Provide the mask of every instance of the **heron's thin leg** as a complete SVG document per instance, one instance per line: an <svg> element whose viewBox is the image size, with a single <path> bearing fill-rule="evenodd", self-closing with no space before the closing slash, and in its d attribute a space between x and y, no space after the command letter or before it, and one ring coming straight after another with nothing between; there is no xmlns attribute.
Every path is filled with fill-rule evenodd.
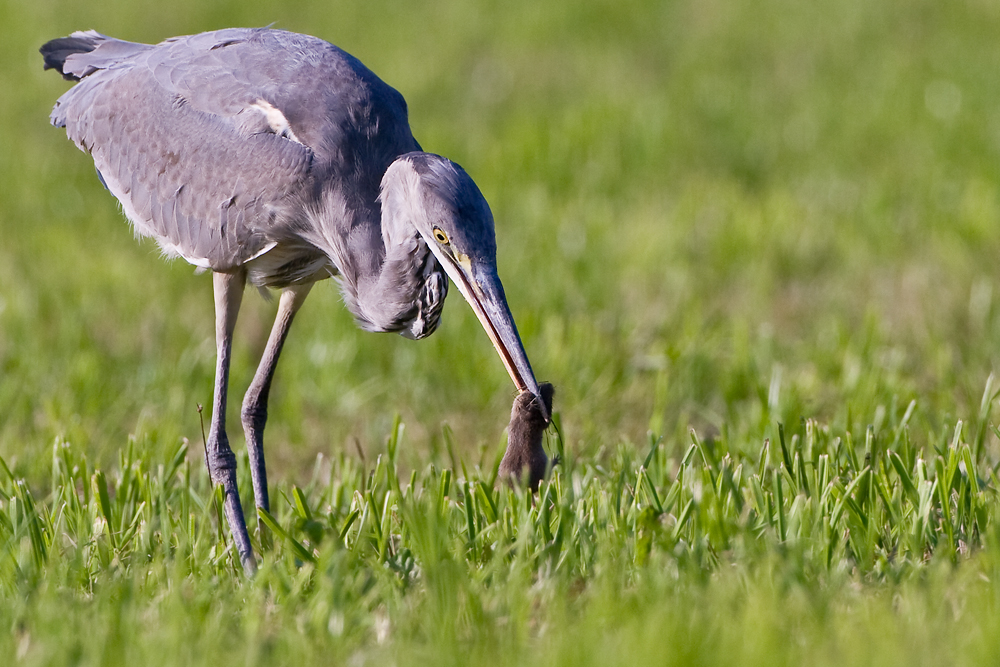
<svg viewBox="0 0 1000 667"><path fill-rule="evenodd" d="M240 559L245 571L249 574L256 572L256 562L253 554L238 492L236 473L236 458L229 444L225 426L228 381L233 334L246 282L246 270L241 270L231 274L213 273L215 295L217 359L212 419L207 445L206 457L212 482L222 484L225 495L224 509Z"/></svg>
<svg viewBox="0 0 1000 667"><path fill-rule="evenodd" d="M263 433L267 418L267 406L270 387L281 351L294 317L312 288L311 284L292 286L284 290L280 297L278 311L263 355L252 382L245 396L242 407L242 422L246 438L257 507L269 511L269 502L266 469L263 448Z"/></svg>

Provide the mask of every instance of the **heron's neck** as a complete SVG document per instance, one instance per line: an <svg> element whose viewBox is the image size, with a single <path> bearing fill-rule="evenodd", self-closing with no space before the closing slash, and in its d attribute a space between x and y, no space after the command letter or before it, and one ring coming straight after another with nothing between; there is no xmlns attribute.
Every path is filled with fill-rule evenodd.
<svg viewBox="0 0 1000 667"><path fill-rule="evenodd" d="M410 337L419 338L429 334L436 328L441 307L447 291L447 278L416 229L408 220L405 209L398 200L383 193L381 204L367 205L347 201L337 190L327 196L323 206L322 246L337 270L345 303L362 328L370 331L399 332Z"/></svg>

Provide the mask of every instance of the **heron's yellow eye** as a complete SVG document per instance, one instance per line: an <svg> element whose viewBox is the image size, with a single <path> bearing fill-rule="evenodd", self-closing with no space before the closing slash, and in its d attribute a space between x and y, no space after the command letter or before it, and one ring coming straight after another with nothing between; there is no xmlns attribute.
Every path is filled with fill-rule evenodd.
<svg viewBox="0 0 1000 667"><path fill-rule="evenodd" d="M433 234L436 241L443 245L449 245L449 239L447 235L444 231L439 228L433 228Z"/></svg>

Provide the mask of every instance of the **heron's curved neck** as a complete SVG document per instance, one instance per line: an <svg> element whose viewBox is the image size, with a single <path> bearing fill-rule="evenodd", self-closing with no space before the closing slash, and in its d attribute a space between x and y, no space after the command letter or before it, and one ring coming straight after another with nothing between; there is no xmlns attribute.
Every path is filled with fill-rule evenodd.
<svg viewBox="0 0 1000 667"><path fill-rule="evenodd" d="M367 205L349 201L343 195L344 189L333 189L325 195L323 207L323 245L338 273L345 303L362 328L371 331L399 331L419 338L434 330L447 287L447 279L410 219L405 193L387 186L376 203Z"/></svg>

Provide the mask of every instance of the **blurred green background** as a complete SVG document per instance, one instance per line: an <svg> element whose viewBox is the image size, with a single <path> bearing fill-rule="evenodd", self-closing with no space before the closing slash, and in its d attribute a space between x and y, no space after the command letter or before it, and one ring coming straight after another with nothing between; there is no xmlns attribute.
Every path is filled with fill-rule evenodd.
<svg viewBox="0 0 1000 667"><path fill-rule="evenodd" d="M200 445L198 403L210 404L214 355L211 279L181 262L163 263L151 242L136 243L114 200L97 182L91 161L46 121L50 107L69 84L42 68L37 49L44 41L82 28L145 43L219 27L268 25L321 36L355 55L407 97L413 131L424 147L462 163L487 196L496 217L501 276L536 373L555 384L567 446L584 456L658 432L672 448L684 444L688 427L755 452L778 420L795 425L803 415L856 433L917 401L915 440L935 440L960 416L974 413L1000 350L997 169L1000 147L1000 3L989 0L839 0L821 3L774 0L428 2L217 2L0 0L0 454L28 477L44 474L53 440L65 437L103 466L135 433L151 452L173 451L181 437ZM295 476L321 452L381 450L396 412L408 426L404 460L415 465L445 457L441 425L448 423L464 456L493 458L500 445L514 389L469 308L453 293L438 333L421 343L358 331L330 281L315 289L292 331L277 377L266 440L272 475ZM275 306L249 293L238 327L232 387L241 396L263 348ZM235 446L242 440L235 410L229 421Z"/></svg>

